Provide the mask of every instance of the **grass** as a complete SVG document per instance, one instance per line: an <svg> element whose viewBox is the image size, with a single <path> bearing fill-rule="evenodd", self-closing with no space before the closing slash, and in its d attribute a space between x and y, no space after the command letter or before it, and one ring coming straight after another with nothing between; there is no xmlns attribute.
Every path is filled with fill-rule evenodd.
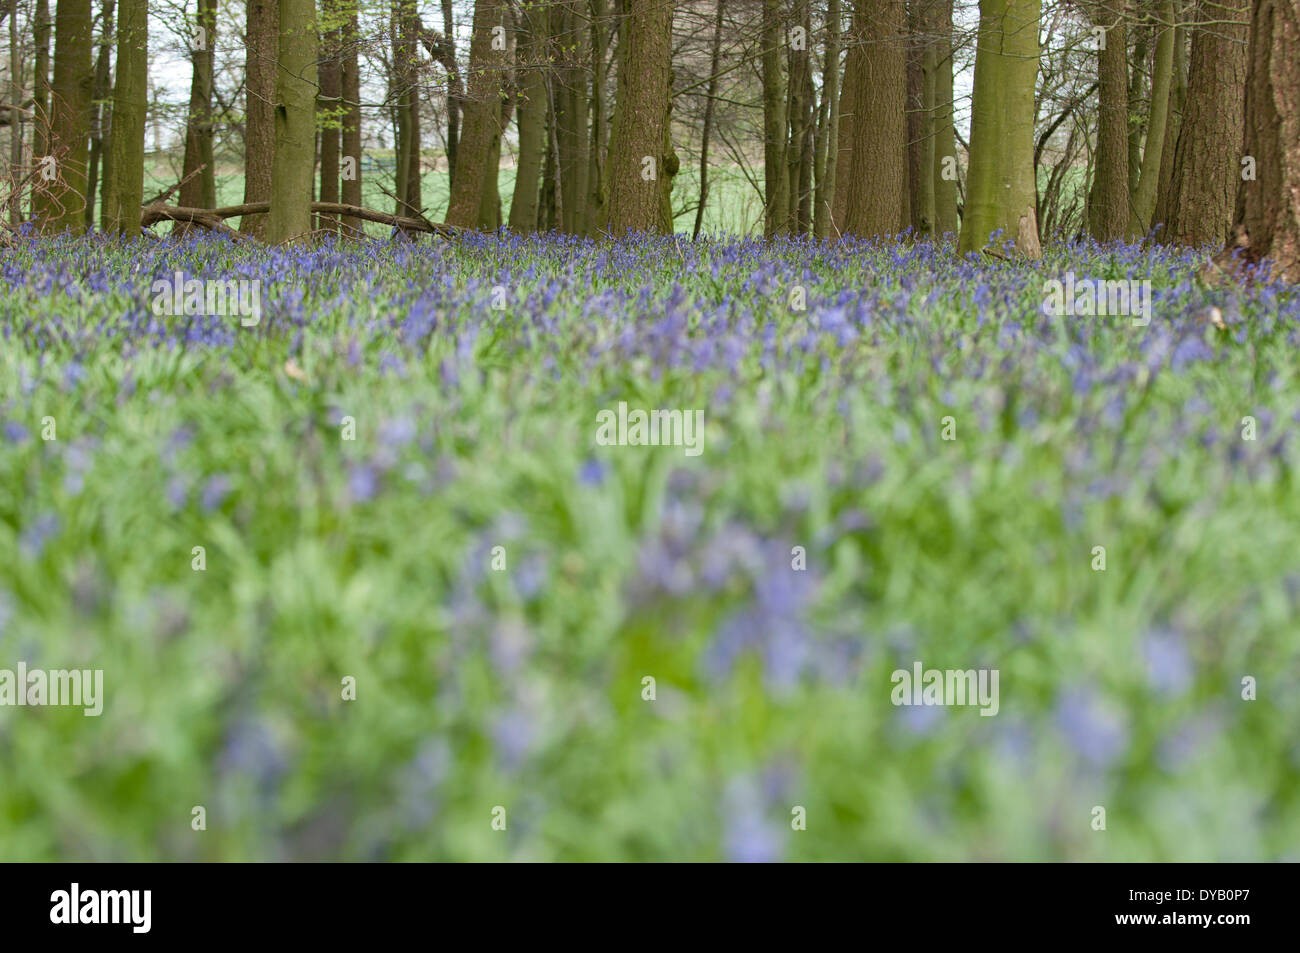
<svg viewBox="0 0 1300 953"><path fill-rule="evenodd" d="M105 710L0 706L0 856L10 859L1295 860L1300 823L1297 444L1300 302L1292 287L1205 289L1194 278L1201 256L1127 246L1053 245L1038 264L959 259L949 246L650 239L614 244L505 236L274 251L196 239L185 244L39 240L9 253L0 269L0 668L102 668ZM1153 321L1043 315L1042 281L1065 272L1152 280ZM248 329L229 316L154 316L150 284L176 272L261 280L262 321ZM617 405L704 410L704 449L597 445L596 415ZM924 667L999 670L1000 709L895 707L890 673ZM795 285L807 290L807 310L788 306ZM1228 329L1203 320L1217 306Z"/></svg>

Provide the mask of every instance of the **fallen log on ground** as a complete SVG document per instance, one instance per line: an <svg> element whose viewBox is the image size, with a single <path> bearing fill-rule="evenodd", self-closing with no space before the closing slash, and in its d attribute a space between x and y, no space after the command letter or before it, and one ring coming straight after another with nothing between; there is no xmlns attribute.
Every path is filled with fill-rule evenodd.
<svg viewBox="0 0 1300 953"><path fill-rule="evenodd" d="M225 224L224 219L269 213L270 202L256 202L213 209L204 209L154 204L142 208L142 227L146 228L163 221L191 223L231 237L240 241L255 240L250 235L236 231ZM453 227L419 218L399 216L347 204L326 202L313 202L310 207L313 213L349 217L391 226L403 232L433 233L447 239L457 234Z"/></svg>

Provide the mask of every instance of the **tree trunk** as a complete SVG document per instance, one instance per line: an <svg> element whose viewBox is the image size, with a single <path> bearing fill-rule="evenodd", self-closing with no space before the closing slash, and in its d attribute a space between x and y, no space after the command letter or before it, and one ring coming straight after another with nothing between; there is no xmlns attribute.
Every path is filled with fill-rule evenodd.
<svg viewBox="0 0 1300 953"><path fill-rule="evenodd" d="M708 196L708 158L720 61L722 30L725 6L725 0L716 0L714 24L711 48L710 69L702 131L700 161L700 184L699 197L691 240L698 240Z"/></svg>
<svg viewBox="0 0 1300 953"><path fill-rule="evenodd" d="M459 147L459 121L464 95L463 83L456 62L452 0L442 0L441 5L444 29L443 34L446 51L445 67L448 75L448 90L446 99L447 115L447 135L446 146L449 174L449 190L454 183L456 172Z"/></svg>
<svg viewBox="0 0 1300 953"><path fill-rule="evenodd" d="M861 236L890 235L907 226L907 205L905 61L907 42L905 5L903 0L866 0L858 4L854 20L855 39L863 45L862 66L856 77L852 150L844 232Z"/></svg>
<svg viewBox="0 0 1300 953"><path fill-rule="evenodd" d="M1254 263L1272 259L1272 278L1293 283L1300 282L1300 99L1300 7L1295 0L1254 0L1249 32L1244 131L1244 153L1255 159L1257 178L1243 181L1236 204L1236 221L1245 232L1245 260Z"/></svg>
<svg viewBox="0 0 1300 953"><path fill-rule="evenodd" d="M765 215L764 233L768 239L785 230L788 224L789 182L786 160L786 143L787 127L786 100L782 93L782 49L785 42L781 0L764 0L761 45L764 139Z"/></svg>
<svg viewBox="0 0 1300 953"><path fill-rule="evenodd" d="M811 33L811 12L807 0L800 0L795 6L794 13L803 32L797 50L793 41L789 45L787 73L789 82L788 102L789 138L786 158L788 190L787 228L794 234L806 234L811 228L812 118L813 90L812 83L811 52L808 44Z"/></svg>
<svg viewBox="0 0 1300 953"><path fill-rule="evenodd" d="M591 0L592 75L591 82L591 123L588 159L588 194L586 228L588 233L594 232L602 219L607 198L606 164L607 146L607 53L609 42L609 27L606 0Z"/></svg>
<svg viewBox="0 0 1300 953"><path fill-rule="evenodd" d="M823 71L822 104L825 110L824 120L819 122L815 164L816 192L813 227L814 237L823 238L829 236L838 151L837 132L840 106L839 99L841 9L839 0L829 0L827 14L827 41Z"/></svg>
<svg viewBox="0 0 1300 953"><path fill-rule="evenodd" d="M34 30L36 45L34 55L33 108L33 157L37 159L49 155L50 93L50 47L52 28L48 0L37 0ZM34 198L33 207L34 213L37 203Z"/></svg>
<svg viewBox="0 0 1300 953"><path fill-rule="evenodd" d="M1165 237L1165 224L1168 220L1168 207L1176 147L1186 107L1188 58L1187 53L1188 32L1183 23L1186 8L1181 0L1174 0L1174 15L1178 22L1174 32L1174 56L1168 116L1166 122L1164 142L1162 150L1156 202L1151 219L1151 227L1159 230L1158 239L1163 241Z"/></svg>
<svg viewBox="0 0 1300 953"><path fill-rule="evenodd" d="M553 86L559 167L562 196L562 230L574 234L586 233L589 160L587 65L589 47L583 27L586 21L581 0L555 0L550 11L553 46L556 67L553 73Z"/></svg>
<svg viewBox="0 0 1300 953"><path fill-rule="evenodd" d="M521 87L516 108L519 140L515 187L510 210L509 225L512 230L527 233L536 231L538 226L539 179L545 151L546 99L544 69L544 33L542 29L541 14L533 5L527 5L517 15L517 61Z"/></svg>
<svg viewBox="0 0 1300 953"><path fill-rule="evenodd" d="M18 30L18 0L9 0L10 32L10 46L9 51L11 72L10 99L12 107L10 115L10 165L15 181L19 175L23 162L23 114L21 104L23 100L22 75L23 71L22 52ZM16 226L22 219L21 203L15 196L10 207L10 222Z"/></svg>
<svg viewBox="0 0 1300 953"><path fill-rule="evenodd" d="M622 52L618 80L618 93L610 147L610 190L608 220L609 231L621 237L627 230L652 231L662 228L662 178L670 175L671 153L664 154L670 132L668 123L671 101L671 47L673 12L672 0L659 2L630 5L620 26Z"/></svg>
<svg viewBox="0 0 1300 953"><path fill-rule="evenodd" d="M857 39L856 30L851 27L840 101L840 115L835 144L831 147L836 150L836 166L832 202L831 233L837 236L844 233L847 221L848 198L850 187L856 96L865 64L863 50Z"/></svg>
<svg viewBox="0 0 1300 953"><path fill-rule="evenodd" d="M965 208L959 241L960 253L985 249L996 231L996 243L1012 241L1018 254L1031 258L1041 257L1036 218L1037 193L1033 157L1034 96L1039 57L1038 38L1039 0L981 0L972 104L970 155Z"/></svg>
<svg viewBox="0 0 1300 953"><path fill-rule="evenodd" d="M104 201L103 227L106 232L116 232L128 238L139 235L141 226L140 211L143 199L145 121L147 111L148 31L148 0L121 0L118 16L117 55L111 132L109 144L110 156Z"/></svg>
<svg viewBox="0 0 1300 953"><path fill-rule="evenodd" d="M114 21L114 0L104 0L102 9L100 43L95 63L90 132L90 146L87 177L86 230L92 230L95 223L95 210L97 186L101 175L101 161L104 157L103 143L108 131L109 118L107 104L111 88L110 56ZM109 172L108 162L104 160L102 174L106 181Z"/></svg>
<svg viewBox="0 0 1300 953"><path fill-rule="evenodd" d="M934 152L933 182L935 207L934 232L938 236L957 232L959 225L957 212L956 144L953 116L953 0L931 0L929 7L930 17L928 21L933 35L933 60L935 73L933 122Z"/></svg>
<svg viewBox="0 0 1300 953"><path fill-rule="evenodd" d="M1093 180L1088 199L1090 235L1099 242L1117 240L1125 236L1129 220L1129 132L1128 67L1126 61L1125 0L1096 7L1093 16L1095 25L1105 28L1104 47L1098 51L1099 99L1098 127Z"/></svg>
<svg viewBox="0 0 1300 953"><path fill-rule="evenodd" d="M245 113L244 204L270 200L275 136L276 61L279 54L279 0L247 0ZM265 216L250 216L241 219L239 231L260 237L266 228Z"/></svg>
<svg viewBox="0 0 1300 953"><path fill-rule="evenodd" d="M211 208L216 205L213 129L212 122L212 93L214 77L214 47L216 23L216 0L198 0L198 12L190 30L198 32L199 42L191 45L192 77L184 152L183 176L190 176L180 188L179 203L188 207ZM185 227L178 223L177 230L182 231Z"/></svg>
<svg viewBox="0 0 1300 953"><path fill-rule="evenodd" d="M1190 245L1220 244L1224 241L1233 218L1242 168L1238 151L1242 142L1245 104L1242 93L1247 77L1248 20L1251 0L1202 0L1196 18L1204 24L1195 28L1193 34L1186 109L1176 146L1168 194L1161 207L1168 211L1162 240L1175 244Z"/></svg>
<svg viewBox="0 0 1300 953"><path fill-rule="evenodd" d="M344 164L341 194L343 205L362 206L362 158L360 84L358 53L359 37L357 3L350 3L342 33L343 43L340 72L340 90L343 101L343 123L341 133L341 145ZM353 238L362 235L360 219L351 216L342 218L343 233Z"/></svg>
<svg viewBox="0 0 1300 953"><path fill-rule="evenodd" d="M1136 195L1141 158L1143 120L1147 114L1149 103L1145 96L1146 73L1150 43L1150 25L1140 19L1125 24L1126 45L1129 38L1135 38L1131 62L1126 49L1124 56L1126 65L1127 93L1126 119L1128 188L1131 201ZM1103 20L1110 23L1122 15L1127 16L1129 2L1135 5L1142 0L1102 0Z"/></svg>
<svg viewBox="0 0 1300 953"><path fill-rule="evenodd" d="M494 146L499 149L502 86L506 57L505 49L495 49L493 28L502 25L504 0L476 0L470 54L467 99L464 106L458 167L452 186L446 222L453 226L472 228L479 223L488 165Z"/></svg>
<svg viewBox="0 0 1300 953"><path fill-rule="evenodd" d="M270 206L266 230L266 240L278 244L306 236L311 230L311 202L314 174L315 111L318 47L313 0L279 0L279 56L275 90L275 138Z"/></svg>
<svg viewBox="0 0 1300 953"><path fill-rule="evenodd" d="M322 55L319 65L320 92L317 107L320 131L320 201L337 204L340 200L340 178L342 74L340 50L341 38L338 26L339 11L334 0L326 0L324 7L326 18ZM338 232L340 225L337 219L322 215L318 217L316 227L321 230Z"/></svg>
<svg viewBox="0 0 1300 953"><path fill-rule="evenodd" d="M91 95L93 82L91 25L92 21L91 0L58 0L55 18L54 76L50 91L50 125L46 156L53 158L54 179L42 183L45 187L37 199L37 214L44 231L51 234L69 230L80 235L86 228L85 210Z"/></svg>
<svg viewBox="0 0 1300 953"><path fill-rule="evenodd" d="M393 81L395 88L396 146L396 214L400 216L419 216L423 207L421 181L421 135L418 81L418 53L419 37L418 16L415 0L394 0L392 5L393 57Z"/></svg>
<svg viewBox="0 0 1300 953"><path fill-rule="evenodd" d="M1153 68L1150 111L1137 188L1129 223L1129 235L1139 238L1145 236L1151 227L1159 180L1170 102L1174 63L1175 30L1173 26L1174 18L1174 5L1172 0L1160 0L1158 33Z"/></svg>

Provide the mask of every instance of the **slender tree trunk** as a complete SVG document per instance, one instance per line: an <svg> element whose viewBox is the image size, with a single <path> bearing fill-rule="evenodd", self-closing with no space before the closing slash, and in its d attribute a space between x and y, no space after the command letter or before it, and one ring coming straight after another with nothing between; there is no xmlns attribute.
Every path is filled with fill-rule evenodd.
<svg viewBox="0 0 1300 953"><path fill-rule="evenodd" d="M568 233L581 234L586 231L586 201L588 193L588 126L587 62L588 50L584 27L583 3L578 0L555 0L550 11L555 61L553 93L555 104L563 214L562 229Z"/></svg>
<svg viewBox="0 0 1300 953"><path fill-rule="evenodd" d="M960 253L986 249L994 232L1000 232L995 243L1011 241L1019 254L1033 259L1041 256L1036 217L1037 188L1034 177L1034 96L1039 57L1038 38L1039 0L981 0L972 104L970 157L965 208L959 241Z"/></svg>
<svg viewBox="0 0 1300 953"><path fill-rule="evenodd" d="M92 9L90 0L59 0L55 17L54 76L50 91L50 123L47 155L53 159L54 180L46 182L37 202L37 214L46 233L69 231L80 234L84 232L91 97L93 83L91 26Z"/></svg>
<svg viewBox="0 0 1300 953"><path fill-rule="evenodd" d="M544 34L540 20L541 14L535 4L526 4L517 15L517 61L521 87L516 108L519 140L515 187L510 210L509 225L512 230L527 233L536 231L538 227L539 178L545 152L545 132L546 100L544 70Z"/></svg>
<svg viewBox="0 0 1300 953"><path fill-rule="evenodd" d="M822 239L829 234L838 153L837 132L839 112L840 46L841 8L839 0L829 0L827 12L827 39L823 77L822 105L825 110L824 120L820 122L816 157L815 161L816 195L814 206L813 234Z"/></svg>
<svg viewBox="0 0 1300 953"><path fill-rule="evenodd" d="M787 109L789 137L786 149L786 180L788 184L786 227L791 233L800 234L808 231L810 214L812 105L811 54L808 44L811 31L810 10L806 0L798 0L793 5L793 16L803 34L789 31L790 41L787 45L787 72L788 82Z"/></svg>
<svg viewBox="0 0 1300 953"><path fill-rule="evenodd" d="M702 131L700 161L700 185L699 198L691 240L698 240L708 197L708 159L720 62L722 29L725 7L725 0L716 0L715 8L714 27L711 48L710 69Z"/></svg>
<svg viewBox="0 0 1300 953"><path fill-rule="evenodd" d="M955 128L953 122L953 0L931 0L929 7L931 17L929 21L934 37L933 41L935 78L934 85L934 116L933 121L934 153L933 184L935 207L935 234L940 236L958 231Z"/></svg>
<svg viewBox="0 0 1300 953"><path fill-rule="evenodd" d="M932 217L932 195L930 217L926 216L924 189L932 187L929 177L930 169L926 167L924 153L927 142L924 62L925 46L922 8L928 0L911 0L907 4L907 46L905 54L905 77L907 161L907 203L905 218L916 236L927 235Z"/></svg>
<svg viewBox="0 0 1300 953"><path fill-rule="evenodd" d="M1156 201L1151 220L1151 227L1160 229L1158 237L1161 241L1165 240L1169 200L1176 148L1186 106L1187 86L1187 57L1188 29L1182 24L1185 17L1185 8L1181 0L1176 0L1173 9L1178 25L1174 31L1174 50L1172 80L1169 101L1169 113L1166 121L1164 143L1162 150Z"/></svg>
<svg viewBox="0 0 1300 953"><path fill-rule="evenodd" d="M1126 76L1128 89L1126 115L1128 188L1131 202L1136 195L1141 158L1143 121L1146 117L1150 100L1145 96L1146 74L1150 44L1150 26L1141 19L1127 21L1125 28L1126 41L1135 38L1132 57L1125 50ZM1105 12L1102 18L1108 22L1113 21L1121 11L1126 17L1129 10L1138 5L1140 0L1101 0Z"/></svg>
<svg viewBox="0 0 1300 953"><path fill-rule="evenodd" d="M671 45L673 6L671 0L652 3L630 5L620 26L622 55L618 79L618 93L610 147L609 231L620 236L629 230L654 231L662 228L663 177L671 177L665 146L670 134L668 121L671 104Z"/></svg>
<svg viewBox="0 0 1300 953"><path fill-rule="evenodd" d="M860 236L889 235L901 231L907 225L907 205L905 60L907 41L905 6L903 0L865 0L858 4L854 22L857 41L863 44L863 67L856 76L855 109L845 231Z"/></svg>
<svg viewBox="0 0 1300 953"><path fill-rule="evenodd" d="M314 178L315 105L317 89L317 67L318 45L313 0L279 0L279 57L275 89L275 142L272 172L272 191L266 233L267 240L274 243L290 241L308 234L311 228L310 207Z"/></svg>
<svg viewBox="0 0 1300 953"><path fill-rule="evenodd" d="M1250 20L1244 130L1244 154L1255 159L1256 177L1241 183L1236 206L1236 221L1245 233L1245 260L1255 263L1271 258L1273 278L1293 283L1300 282L1300 98L1300 7L1295 0L1254 0Z"/></svg>
<svg viewBox="0 0 1300 953"><path fill-rule="evenodd" d="M470 54L467 98L464 107L458 168L452 185L447 224L471 229L478 224L487 174L487 165L496 142L499 149L502 86L506 60L506 50L494 48L493 27L502 26L503 0L476 0Z"/></svg>
<svg viewBox="0 0 1300 953"><path fill-rule="evenodd" d="M10 99L12 107L10 118L10 129L11 141L10 158L11 174L16 181L22 174L23 156L23 138L22 105L23 97L22 76L23 72L22 47L18 38L18 0L10 0L9 5L10 29L10 66L11 70ZM22 209L20 201L15 196L10 207L10 222L15 225L22 221Z"/></svg>
<svg viewBox="0 0 1300 953"><path fill-rule="evenodd" d="M831 232L838 237L846 231L853 147L857 91L862 81L862 72L865 68L863 49L858 40L855 24L851 29L840 101L840 116L835 147L837 157L832 202Z"/></svg>
<svg viewBox="0 0 1300 953"><path fill-rule="evenodd" d="M279 0L246 0L246 110L244 173L244 204L271 201L272 166L276 139L275 127L276 63L279 52ZM242 217L239 231L258 236L262 235L266 226L266 215Z"/></svg>
<svg viewBox="0 0 1300 953"><path fill-rule="evenodd" d="M1174 244L1199 245L1223 243L1232 224L1242 169L1238 152L1243 137L1245 100L1242 94L1247 78L1247 47L1251 0L1202 0L1196 18L1203 23L1193 31L1186 110L1176 146L1169 191L1161 207L1167 210L1163 240Z"/></svg>
<svg viewBox="0 0 1300 953"><path fill-rule="evenodd" d="M37 0L34 30L35 36L33 95L34 104L33 139L33 157L37 159L49 155L50 97L50 47L53 25L50 14L48 0ZM38 203L33 199L34 213Z"/></svg>
<svg viewBox="0 0 1300 953"><path fill-rule="evenodd" d="M103 146L109 120L107 103L111 90L110 53L113 40L114 0L104 0L102 9L100 41L95 63L92 96L89 157L87 178L86 229L91 231L94 227L97 186L101 175L101 161L103 157ZM109 170L107 160L103 164L102 174L106 180Z"/></svg>
<svg viewBox="0 0 1300 953"><path fill-rule="evenodd" d="M1094 164L1094 176L1088 200L1090 234L1098 241L1113 241L1125 236L1129 220L1129 114L1128 72L1126 48L1125 0L1115 0L1095 8L1094 24L1105 28L1104 47L1099 50L1099 104L1097 146Z"/></svg>
<svg viewBox="0 0 1300 953"><path fill-rule="evenodd" d="M393 57L393 81L395 85L396 153L396 215L409 217L419 215L423 207L421 183L421 137L418 80L418 55L419 33L416 0L395 0L392 5Z"/></svg>
<svg viewBox="0 0 1300 953"><path fill-rule="evenodd" d="M1174 63L1175 30L1173 26L1174 8L1172 0L1161 0L1159 8L1159 20L1152 79L1152 86L1149 118L1138 181L1129 223L1129 234L1134 237L1144 237L1151 227L1159 180L1170 102Z"/></svg>
<svg viewBox="0 0 1300 953"><path fill-rule="evenodd" d="M337 204L340 200L341 109L342 93L341 35L337 25L339 13L334 0L326 0L324 7L327 20L322 38L322 54L318 69L319 73L320 92L317 107L320 131L320 201ZM340 224L336 217L319 214L316 227L321 230L338 232Z"/></svg>
<svg viewBox="0 0 1300 953"><path fill-rule="evenodd" d="M121 0L118 13L116 71L108 180L105 187L103 227L106 232L116 232L127 238L140 234L143 196L145 126L147 110L148 32L148 0Z"/></svg>
<svg viewBox="0 0 1300 953"><path fill-rule="evenodd" d="M785 42L781 0L764 0L761 42L764 131L765 219L765 236L770 238L786 229L788 223L789 181L785 154L787 129L786 100L782 93L782 49Z"/></svg>
<svg viewBox="0 0 1300 953"><path fill-rule="evenodd" d="M940 50L937 34L938 7L943 0L914 0L909 6L909 29L913 43L910 52L915 62L915 79L909 75L909 92L913 97L909 105L910 172L915 172L915 178L910 182L911 224L917 237L932 238L936 233L936 107ZM913 81L918 85L915 91L910 88Z"/></svg>
<svg viewBox="0 0 1300 953"><path fill-rule="evenodd" d="M607 197L606 167L607 137L607 103L606 66L609 37L607 5L606 0L590 0L592 52L591 103L591 125L588 158L588 196L586 220L586 231L590 233L596 231L603 216Z"/></svg>
<svg viewBox="0 0 1300 953"><path fill-rule="evenodd" d="M361 101L358 53L359 38L358 21L358 4L350 1L342 34L343 44L340 72L340 90L343 101L343 123L341 133L341 144L343 161L341 195L343 204L358 207L362 205L362 176ZM342 220L344 234L358 238L362 233L362 220L346 215Z"/></svg>
<svg viewBox="0 0 1300 953"><path fill-rule="evenodd" d="M454 183L455 179L459 146L459 123L464 94L463 84L456 61L452 0L441 0L441 5L443 20L443 34L446 51L446 59L444 63L448 76L448 89L446 101L447 113L447 134L446 145L449 173L449 190Z"/></svg>
<svg viewBox="0 0 1300 953"><path fill-rule="evenodd" d="M183 206L210 209L216 206L213 128L212 121L212 92L214 77L214 47L216 23L216 0L198 0L198 11L190 30L201 31L199 42L191 46L192 78L185 143L183 175L190 176L202 167L201 172L184 182L180 190L180 202ZM185 231L185 225L177 222L176 231Z"/></svg>

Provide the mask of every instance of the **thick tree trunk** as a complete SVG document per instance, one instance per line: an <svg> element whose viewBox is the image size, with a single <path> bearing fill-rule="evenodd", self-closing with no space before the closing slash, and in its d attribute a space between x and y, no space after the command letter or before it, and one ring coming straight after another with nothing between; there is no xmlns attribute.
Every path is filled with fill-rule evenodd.
<svg viewBox="0 0 1300 953"><path fill-rule="evenodd" d="M1136 192L1130 217L1129 232L1132 237L1145 237L1152 224L1152 216L1156 202L1170 103L1174 64L1175 29L1173 0L1161 0L1159 7L1158 37L1155 50L1149 118Z"/></svg>
<svg viewBox="0 0 1300 953"><path fill-rule="evenodd" d="M502 85L507 51L493 48L493 27L501 26L504 9L503 0L476 0L470 54L467 98L464 106L457 172L453 182L446 222L454 226L473 228L479 223L489 160L495 148L499 149Z"/></svg>
<svg viewBox="0 0 1300 953"><path fill-rule="evenodd" d="M91 0L58 0L55 18L54 76L50 91L50 124L46 155L53 160L54 180L43 182L45 188L38 196L36 206L42 229L48 233L67 231L83 233L86 227L85 210L91 95L93 83L91 26L92 22Z"/></svg>
<svg viewBox="0 0 1300 953"><path fill-rule="evenodd" d="M630 5L621 25L622 56L619 71L617 100L610 147L608 229L619 237L629 230L654 231L662 228L663 177L671 180L672 154L664 149L670 133L668 122L671 103L671 49L673 6L671 1Z"/></svg>
<svg viewBox="0 0 1300 953"><path fill-rule="evenodd" d="M118 15L116 82L114 92L109 171L104 200L103 229L132 238L140 233L140 210L143 200L145 122L147 109L148 31L148 0L121 0Z"/></svg>
<svg viewBox="0 0 1300 953"><path fill-rule="evenodd" d="M1160 205L1167 213L1162 239L1167 242L1186 245L1221 244L1225 239L1232 221L1242 169L1239 152L1244 126L1244 89L1247 71L1248 20L1251 0L1202 0L1196 18L1203 23L1193 34L1186 109L1175 150L1168 194Z"/></svg>
<svg viewBox="0 0 1300 953"><path fill-rule="evenodd" d="M1111 241L1125 237L1129 220L1129 99L1128 88L1129 74L1126 59L1125 0L1116 0L1097 7L1093 14L1093 23L1105 28L1104 47L1098 51L1099 101L1097 144L1094 161L1094 176L1088 199L1089 230L1096 241Z"/></svg>
<svg viewBox="0 0 1300 953"><path fill-rule="evenodd" d="M313 0L279 0L279 56L275 92L275 141L272 171L272 191L266 233L267 240L274 243L286 242L308 234L311 229L311 206L315 163L314 156L318 45Z"/></svg>
<svg viewBox="0 0 1300 953"><path fill-rule="evenodd" d="M1039 0L981 0L972 107L970 161L965 209L958 246L961 252L986 249L994 232L999 232L997 243L1012 241L1018 253L1030 258L1041 257L1036 218L1037 193L1033 157L1034 96L1039 57L1038 38Z"/></svg>
<svg viewBox="0 0 1300 953"><path fill-rule="evenodd" d="M244 172L244 203L270 201L275 135L276 62L279 54L279 0L247 0L246 39L245 61L246 67L246 109ZM261 216L242 218L239 230L260 237L266 226L266 220Z"/></svg>
<svg viewBox="0 0 1300 953"><path fill-rule="evenodd" d="M762 48L761 56L764 136L765 219L764 232L768 238L786 230L788 224L789 188L789 172L786 161L787 129L786 99L783 94L782 53L785 41L782 3L778 0L764 0L761 40Z"/></svg>
<svg viewBox="0 0 1300 953"><path fill-rule="evenodd" d="M1272 260L1272 278L1300 284L1300 83L1300 5L1294 0L1254 0L1251 16L1246 87L1244 152L1255 159L1257 177L1241 184L1236 207L1236 222L1245 232L1245 259L1251 263Z"/></svg>
<svg viewBox="0 0 1300 953"><path fill-rule="evenodd" d="M852 150L844 232L860 236L886 235L900 232L907 224L907 196L905 88L905 61L907 42L906 18L904 0L864 0L857 7L854 23L855 39L863 45L862 67L856 77Z"/></svg>

